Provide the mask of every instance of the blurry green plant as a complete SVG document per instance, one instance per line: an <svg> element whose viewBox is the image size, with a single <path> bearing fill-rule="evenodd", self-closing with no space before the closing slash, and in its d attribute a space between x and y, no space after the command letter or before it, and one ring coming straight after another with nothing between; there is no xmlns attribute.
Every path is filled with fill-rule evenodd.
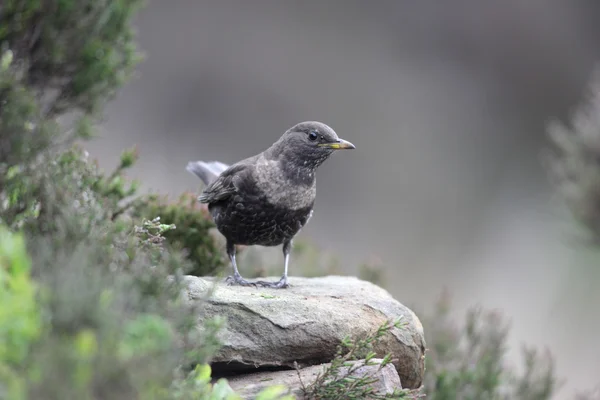
<svg viewBox="0 0 600 400"><path fill-rule="evenodd" d="M597 248L600 244L600 69L597 68L589 82L585 99L573 112L568 124L553 119L547 128L547 133L551 143L543 154L543 163L547 170L551 181L559 195L565 203L578 227L585 234L579 242L585 243ZM600 399L600 389L577 394L576 400L591 400Z"/></svg>
<svg viewBox="0 0 600 400"><path fill-rule="evenodd" d="M600 68L591 80L586 101L577 108L573 114L570 125L566 125L556 120L550 123L547 130L552 146L546 149L543 160L548 171L552 182L563 199L577 222L589 233L590 241L595 245L600 244Z"/></svg>
<svg viewBox="0 0 600 400"><path fill-rule="evenodd" d="M133 39L131 19L141 3L137 0L76 1L72 0L34 0L22 1L8 0L0 3L0 148L0 218L8 227L18 228L24 218L35 217L49 209L59 209L63 204L54 205L52 200L61 199L60 190L45 183L47 164L54 161L51 155L61 148L92 135L92 123L99 116L103 106L130 75L139 59ZM57 193L49 193L53 188Z"/></svg>
<svg viewBox="0 0 600 400"><path fill-rule="evenodd" d="M185 251L187 257L193 265L188 274L198 276L214 275L222 271L226 264L224 256L225 252L211 232L214 225L208 212L197 200L197 195L190 193L183 193L176 202L169 202L168 197L154 195L146 196L137 201L133 207L133 216L146 218L159 215L164 223L172 224L179 228L165 233L165 237L171 246Z"/></svg>
<svg viewBox="0 0 600 400"><path fill-rule="evenodd" d="M138 151L134 148L123 152L118 165L111 173L106 175L101 172L97 165L88 164L82 155L82 150L77 152L73 149L58 158L70 169L82 168L84 163L86 184L102 201L102 206L106 213L106 218L119 223L121 217L132 218L138 220L155 218L159 216L162 226L169 226L173 228L161 232L161 237L166 240L170 248L184 251L187 259L192 263L191 268L185 273L197 276L213 275L221 271L225 265L224 252L215 236L211 231L214 227L211 218L206 209L197 202L196 195L189 193L184 193L179 197L178 201L170 202L167 196L154 195L138 195L139 181L129 181L124 174L136 163L139 157Z"/></svg>
<svg viewBox="0 0 600 400"><path fill-rule="evenodd" d="M136 63L140 58L135 46L130 21L142 2L138 0L115 0L93 1L69 0L6 0L0 8L0 41L3 49L11 49L16 62L15 72L36 98L44 100L42 112L46 119L79 109L86 114L94 114L100 111L105 102L111 98L131 74Z"/></svg>
<svg viewBox="0 0 600 400"><path fill-rule="evenodd" d="M36 302L36 287L30 276L31 269L29 257L26 253L25 242L22 235L10 233L4 226L0 226L0 302L1 306L0 311L0 358L10 363L22 361L27 356L29 343L39 335L40 327L40 317Z"/></svg>
<svg viewBox="0 0 600 400"><path fill-rule="evenodd" d="M521 374L517 374L506 366L504 358L507 350L506 340L509 329L508 325L499 313L475 308L468 311L464 326L458 326L451 315L451 299L445 292L436 305L434 312L423 319L423 322L427 345L425 391L428 399L439 400L497 400L550 400L559 386L556 376L554 360L549 352L541 353L532 348L524 348L524 368Z"/></svg>
<svg viewBox="0 0 600 400"><path fill-rule="evenodd" d="M32 345L31 355L19 366L27 382L27 398L134 398L139 396L146 398L169 386L181 371L179 366L209 360L209 353L203 361L197 358L201 353L195 349L203 344L194 324L197 311L181 302L181 269L185 267L184 261L176 254L164 251L161 240L149 240L146 231L153 232L151 238L157 238L165 228L157 221L146 221L144 228L135 227L130 231L112 230L112 223L100 224L76 244L71 238L66 251L64 242L39 236L30 238L34 277L46 295L44 301L38 304L41 314L46 316L43 333ZM115 245L106 245L109 236Z"/></svg>
<svg viewBox="0 0 600 400"><path fill-rule="evenodd" d="M0 3L0 106L0 200L2 221L10 227L20 223L19 218L40 212L37 207L51 205L50 201L44 201L41 191L47 187L40 180L50 154L60 147L91 136L93 120L98 117L103 106L130 75L139 59L133 39L131 19L141 3L137 0L76 1L72 0L30 0L24 1L8 0ZM66 117L59 124L58 117ZM8 190L14 197L7 196Z"/></svg>
<svg viewBox="0 0 600 400"><path fill-rule="evenodd" d="M10 233L5 227L0 225L0 304L3 304L0 308L0 398L19 398L23 396L25 389L25 382L18 374L18 367L29 355L31 344L40 336L42 323L40 313L36 301L36 286L30 277L30 260L26 252L25 242L22 235Z"/></svg>
<svg viewBox="0 0 600 400"><path fill-rule="evenodd" d="M100 220L87 236L66 243L56 236L61 230L54 231L51 239L39 234L29 237L36 283L46 296L36 298L30 290L21 290L18 297L10 291L0 291L0 298L5 306L0 313L2 339L0 350L0 387L6 394L10 389L10 399L31 398L127 398L215 398L223 383L216 386L210 397L204 397L194 391L187 393L182 386L175 390L175 383L187 379L186 366L208 362L221 345L217 335L224 322L220 319L211 319L199 330L196 321L202 311L200 306L192 307L181 301L182 273L186 261L179 253L166 251L163 233L175 228L157 218L125 231L110 220ZM28 265L18 268L25 246L3 232L0 259L2 263L2 281L8 289L28 289L27 285L22 285ZM29 325L24 323L29 307L34 316L40 315L45 317L37 335L27 335ZM26 355L15 359L20 349L27 349ZM13 273L5 282L5 271ZM81 218L75 213L66 213L76 219ZM13 252L4 254L7 248Z"/></svg>

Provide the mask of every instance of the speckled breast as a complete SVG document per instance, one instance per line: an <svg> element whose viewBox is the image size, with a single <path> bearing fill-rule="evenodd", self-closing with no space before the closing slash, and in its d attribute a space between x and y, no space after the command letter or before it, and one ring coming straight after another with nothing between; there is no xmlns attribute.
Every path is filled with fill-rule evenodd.
<svg viewBox="0 0 600 400"><path fill-rule="evenodd" d="M218 229L226 238L236 244L249 245L275 246L293 238L308 221L312 213L313 204L305 208L293 209L271 204L263 197L242 198L242 196L236 195L224 202L210 204L209 210Z"/></svg>

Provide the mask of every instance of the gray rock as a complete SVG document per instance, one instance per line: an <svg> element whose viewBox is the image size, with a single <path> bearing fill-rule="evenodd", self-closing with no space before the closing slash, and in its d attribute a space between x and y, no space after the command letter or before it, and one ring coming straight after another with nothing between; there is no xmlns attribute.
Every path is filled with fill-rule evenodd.
<svg viewBox="0 0 600 400"><path fill-rule="evenodd" d="M213 360L212 368L215 374L227 374L247 372L256 368L292 368L296 360L301 367L330 362L335 354L337 346L346 335L356 338L370 333L387 320L402 317L407 326L402 329L394 329L381 340L374 350L379 358L390 352L403 386L412 389L420 387L423 379L425 343L422 325L414 313L396 300L385 290L369 282L346 276L332 276L313 278L291 277L289 289L275 289L229 286L217 279L187 276L188 289L187 297L190 302L207 301L202 306L203 313L199 318L200 325L203 319L215 316L226 316L228 321L226 329L222 333L223 347ZM207 300L208 291L212 292ZM279 279L271 276L270 280Z"/></svg>
<svg viewBox="0 0 600 400"><path fill-rule="evenodd" d="M302 384L307 387L313 383L317 378L318 374L323 372L331 364L323 364L305 368L298 371L294 370L252 373L240 375L228 379L229 385L234 391L245 399L253 399L262 390L270 386L277 385L284 385L289 389L289 393L294 395L299 399L303 398ZM363 366L358 369L350 376L355 377L362 377L367 376L378 380L370 385L374 390L375 393L381 395L393 393L395 389L401 389L401 385L399 376L393 365L389 364L379 370L379 365ZM372 362L381 363L382 359L371 359ZM347 370L341 369L340 373L345 374ZM364 359L356 362L363 363Z"/></svg>

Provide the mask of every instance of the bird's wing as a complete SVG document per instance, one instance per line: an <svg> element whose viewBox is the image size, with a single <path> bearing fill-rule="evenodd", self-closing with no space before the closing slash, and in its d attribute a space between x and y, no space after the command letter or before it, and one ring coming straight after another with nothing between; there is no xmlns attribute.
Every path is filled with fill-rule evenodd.
<svg viewBox="0 0 600 400"><path fill-rule="evenodd" d="M202 203L212 203L226 199L237 191L239 186L239 182L248 174L248 166L244 164L235 164L224 171L210 184L202 192L198 199Z"/></svg>

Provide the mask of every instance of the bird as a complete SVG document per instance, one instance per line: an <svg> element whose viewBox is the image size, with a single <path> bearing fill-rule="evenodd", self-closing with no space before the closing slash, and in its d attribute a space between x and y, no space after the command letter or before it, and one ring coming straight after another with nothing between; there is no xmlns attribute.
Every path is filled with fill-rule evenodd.
<svg viewBox="0 0 600 400"><path fill-rule="evenodd" d="M206 205L217 229L226 238L226 251L234 273L224 280L230 285L278 288L289 288L288 269L293 239L308 222L312 215L316 196L316 171L335 151L356 148L351 142L340 138L330 126L318 121L304 121L289 128L272 145L262 152L230 165L217 161L190 161L185 169L201 179L205 186L197 200ZM236 260L236 245L271 247L281 245L284 259L284 271L280 280L275 282L259 281L254 282L244 279L239 272Z"/></svg>

